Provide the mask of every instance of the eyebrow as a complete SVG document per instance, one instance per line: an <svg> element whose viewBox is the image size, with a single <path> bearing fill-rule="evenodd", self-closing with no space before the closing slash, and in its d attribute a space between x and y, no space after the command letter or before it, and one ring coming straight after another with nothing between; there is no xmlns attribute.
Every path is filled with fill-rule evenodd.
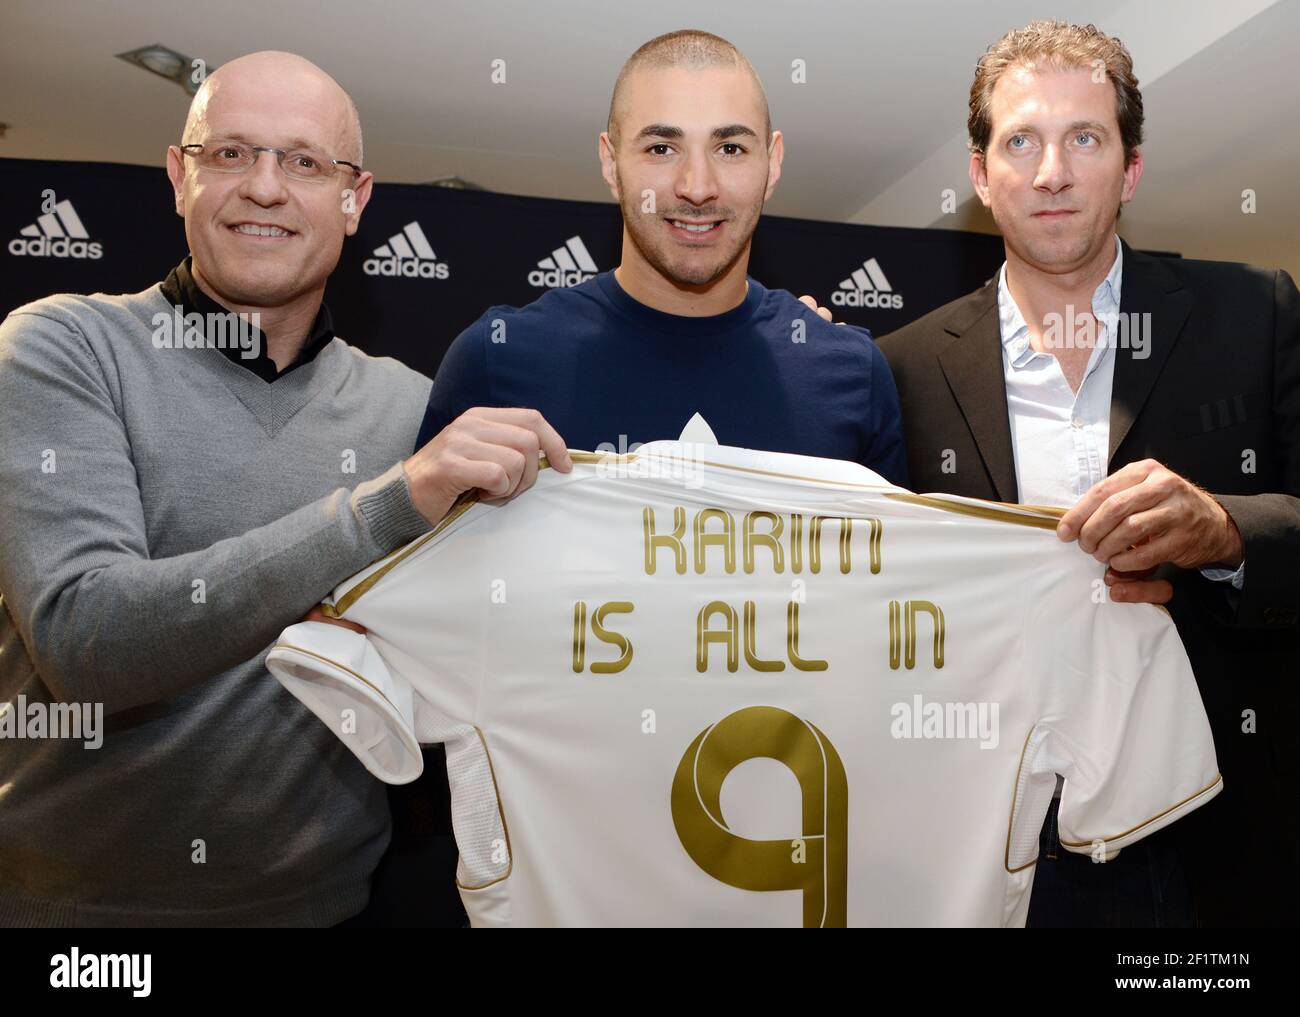
<svg viewBox="0 0 1300 1017"><path fill-rule="evenodd" d="M310 149L325 150L326 146L296 136L283 145L273 146L290 151L298 149ZM214 132L209 140L225 140L242 142L248 144L256 144L246 133L236 131L230 132Z"/></svg>
<svg viewBox="0 0 1300 1017"><path fill-rule="evenodd" d="M1100 122L1094 121L1076 121L1067 126L1067 133L1082 130L1092 130L1102 133L1109 133L1107 126ZM1004 132L1007 136L1022 133L1028 133L1035 134L1039 132L1033 125L1022 123Z"/></svg>
<svg viewBox="0 0 1300 1017"><path fill-rule="evenodd" d="M724 140L730 138L739 136L750 137L757 139L758 135L754 130L743 124L738 123L723 127L715 128L712 133L713 140Z"/></svg>
<svg viewBox="0 0 1300 1017"><path fill-rule="evenodd" d="M684 132L681 128L664 124L652 124L643 128L636 136L635 140L651 137L674 140L678 140L684 137ZM737 123L714 128L711 133L711 139L716 140L725 140L740 136L758 138L757 132L743 124Z"/></svg>

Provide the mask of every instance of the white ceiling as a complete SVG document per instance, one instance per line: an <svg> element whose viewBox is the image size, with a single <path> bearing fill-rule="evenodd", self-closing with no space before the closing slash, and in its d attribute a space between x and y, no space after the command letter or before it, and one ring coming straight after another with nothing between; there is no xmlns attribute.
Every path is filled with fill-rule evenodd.
<svg viewBox="0 0 1300 1017"><path fill-rule="evenodd" d="M0 122L10 124L0 156L159 164L181 129L189 97L178 87L114 58L116 53L158 41L215 66L247 51L275 48L301 53L331 72L356 98L365 126L367 166L387 181L419 182L456 174L499 192L609 201L598 172L596 147L617 69L639 43L672 28L699 27L727 36L749 55L767 86L775 125L787 135L785 172L769 212L818 219L899 225L992 229L979 204L969 199L955 215L939 215L939 191L949 186L966 199L965 103L976 58L1001 32L1040 16L1092 22L1123 39L1133 53L1147 109L1146 174L1122 221L1125 237L1142 246L1285 267L1300 278L1300 60L1300 0L1075 0L1001 0L895 3L817 0L769 5L732 0L624 5L592 0L392 0L387 3L238 0L180 6L173 0L6 0L0 8ZM1241 191L1255 189L1259 213L1243 215ZM796 58L807 62L807 82L793 84L789 69ZM506 60L506 84L489 81L495 59Z"/></svg>

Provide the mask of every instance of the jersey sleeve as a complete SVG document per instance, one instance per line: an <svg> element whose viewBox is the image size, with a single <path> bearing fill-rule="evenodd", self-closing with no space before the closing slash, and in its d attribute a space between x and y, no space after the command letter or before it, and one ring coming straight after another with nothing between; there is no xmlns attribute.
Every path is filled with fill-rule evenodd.
<svg viewBox="0 0 1300 1017"><path fill-rule="evenodd" d="M339 737L373 775L389 783L407 783L422 771L421 744L444 745L453 827L458 850L457 882L463 892L474 893L477 924L501 921L512 861L501 798L479 714L491 585L487 571L488 549L497 543L510 541L495 507L464 497L433 531L339 585L323 606L325 613L364 626L364 633L326 622L303 622L285 629L266 662L275 677Z"/></svg>
<svg viewBox="0 0 1300 1017"><path fill-rule="evenodd" d="M299 623L284 630L266 660L269 671L352 751L371 774L388 783L401 784L415 780L422 772L422 757L415 733L415 692L410 682L393 674L367 635L336 624L312 621Z"/></svg>
<svg viewBox="0 0 1300 1017"><path fill-rule="evenodd" d="M267 657L268 670L342 740L372 774L389 783L408 783L421 774L421 744L454 742L473 730L477 705L483 630L482 599L466 592L483 586L483 535L472 525L492 510L464 497L433 530L340 584L322 606L325 613L364 626L365 633L327 622L301 622L285 629Z"/></svg>
<svg viewBox="0 0 1300 1017"><path fill-rule="evenodd" d="M1223 789L1210 728L1191 667L1175 626L1166 612L1152 605L1116 604L1102 589L1103 603L1056 604L1056 626L1050 625L1052 597L1040 598L1037 622L1053 657L1045 663L1051 687L1045 719L1046 734L1040 769L1054 769L1065 778L1059 810L1060 842L1066 849L1107 860L1119 850L1164 827L1209 801ZM1059 620L1068 611L1090 612L1089 624ZM1081 596L1093 595L1085 584Z"/></svg>

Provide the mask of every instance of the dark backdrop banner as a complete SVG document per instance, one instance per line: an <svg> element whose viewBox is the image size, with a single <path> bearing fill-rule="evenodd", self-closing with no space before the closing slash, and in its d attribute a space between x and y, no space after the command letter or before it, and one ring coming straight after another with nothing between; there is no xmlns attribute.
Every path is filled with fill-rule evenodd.
<svg viewBox="0 0 1300 1017"><path fill-rule="evenodd" d="M326 296L340 335L371 354L390 355L431 376L452 339L492 304L527 304L552 287L572 284L618 264L622 220L615 204L530 198L418 185L377 183L357 235L347 240ZM137 292L160 280L187 251L182 220L175 214L170 186L163 169L112 164L0 159L0 243L0 316L26 302L57 292ZM881 336L984 283L1003 259L1000 237L946 230L873 227L766 216L756 232L749 273L765 285L813 295L840 320L867 326Z"/></svg>

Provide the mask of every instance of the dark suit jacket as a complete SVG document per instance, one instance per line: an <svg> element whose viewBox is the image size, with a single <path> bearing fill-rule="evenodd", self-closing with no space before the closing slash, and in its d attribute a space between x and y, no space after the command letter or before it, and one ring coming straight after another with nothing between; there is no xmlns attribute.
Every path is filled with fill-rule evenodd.
<svg viewBox="0 0 1300 1017"><path fill-rule="evenodd" d="M1289 274L1238 265L1147 256L1124 245L1121 312L1150 312L1151 332L1147 358L1116 349L1108 473L1140 459L1153 458L1212 493L1230 513L1245 540L1245 588L1239 596L1193 571L1164 568L1176 591L1169 607L1191 660L1212 727L1225 789L1215 800L1157 835L1175 838L1191 882L1200 921L1206 924L1300 924L1300 566L1300 295ZM1015 503L1018 497L1004 377L995 279L879 341L899 387L913 488Z"/></svg>

